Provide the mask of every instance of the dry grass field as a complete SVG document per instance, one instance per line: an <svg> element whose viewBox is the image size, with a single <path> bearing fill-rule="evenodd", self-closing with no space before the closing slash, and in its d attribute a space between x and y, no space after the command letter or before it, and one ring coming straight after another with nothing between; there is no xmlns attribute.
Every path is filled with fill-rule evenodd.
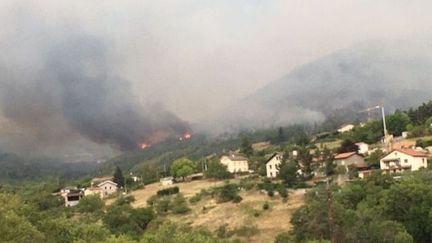
<svg viewBox="0 0 432 243"><path fill-rule="evenodd" d="M184 215L169 215L168 218L175 222L188 224L194 227L205 227L214 233L221 225L226 225L227 229L237 229L245 226L256 228L257 233L249 237L236 237L244 242L273 242L276 236L280 233L288 231L291 227L290 220L292 213L303 204L305 190L301 190L289 191L289 200L285 202L278 196L271 198L264 194L256 190L248 191L243 191L239 194L243 199L240 203L236 204L232 202L217 204L215 199L205 198L195 204L188 203L189 207L193 210L189 213ZM224 181L217 181L201 180L174 184L180 188L180 192L188 199L203 189L222 185ZM148 185L143 189L135 191L131 193L136 200L133 204L134 207L145 207L147 200L163 187L158 183ZM266 201L270 206L270 210L263 210L263 205ZM113 200L106 202L109 204Z"/></svg>

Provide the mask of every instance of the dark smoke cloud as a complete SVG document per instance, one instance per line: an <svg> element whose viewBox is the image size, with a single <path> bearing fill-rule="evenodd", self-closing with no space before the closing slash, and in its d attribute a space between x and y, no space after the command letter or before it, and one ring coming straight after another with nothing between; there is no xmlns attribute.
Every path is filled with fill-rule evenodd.
<svg viewBox="0 0 432 243"><path fill-rule="evenodd" d="M130 83L113 73L107 49L104 44L96 38L88 35L81 34L70 36L66 39L52 44L47 50L43 50L42 61L42 68L31 76L21 74L16 70L12 70L13 74L7 76L3 74L0 82L2 86L0 106L5 116L23 127L38 131L38 139L52 143L68 137L67 133L68 127L95 142L114 145L123 150L136 149L138 144L144 142L158 142L168 137L186 132L190 129L187 124L172 113L157 104L141 105L136 97L132 95ZM61 131L48 132L48 138L46 132L52 129Z"/></svg>

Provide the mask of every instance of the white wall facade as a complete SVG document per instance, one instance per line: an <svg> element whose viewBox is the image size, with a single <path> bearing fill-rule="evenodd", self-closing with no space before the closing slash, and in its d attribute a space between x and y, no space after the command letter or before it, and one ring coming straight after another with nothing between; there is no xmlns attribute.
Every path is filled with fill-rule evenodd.
<svg viewBox="0 0 432 243"><path fill-rule="evenodd" d="M350 131L354 128L354 125L350 124L346 124L348 125L345 125L339 128L338 131L340 133L344 133Z"/></svg>
<svg viewBox="0 0 432 243"><path fill-rule="evenodd" d="M356 144L359 148L358 153L363 154L367 154L369 151L369 145L365 143L356 143Z"/></svg>
<svg viewBox="0 0 432 243"><path fill-rule="evenodd" d="M279 173L279 167L282 161L283 155L278 154L274 156L266 163L266 173L268 178L276 178Z"/></svg>
<svg viewBox="0 0 432 243"><path fill-rule="evenodd" d="M117 184L111 181L104 181L97 186L100 188L101 188L103 196L111 195L112 194L116 192L117 192Z"/></svg>
<svg viewBox="0 0 432 243"><path fill-rule="evenodd" d="M247 172L249 171L248 162L247 160L233 160L228 156L222 156L220 160L220 162L226 166L227 166L227 169L230 173Z"/></svg>
<svg viewBox="0 0 432 243"><path fill-rule="evenodd" d="M427 168L427 157L415 157L404 153L399 151L394 151L389 154L380 160L380 166L381 170L386 170L392 173L399 172L401 172L405 170L414 171L418 170L421 168Z"/></svg>

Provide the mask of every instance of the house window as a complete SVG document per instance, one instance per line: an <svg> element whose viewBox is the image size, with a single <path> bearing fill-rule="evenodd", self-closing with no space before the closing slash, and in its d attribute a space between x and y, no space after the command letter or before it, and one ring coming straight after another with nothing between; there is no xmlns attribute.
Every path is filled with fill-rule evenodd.
<svg viewBox="0 0 432 243"><path fill-rule="evenodd" d="M271 171L270 173L270 177L273 177L273 175Z"/></svg>
<svg viewBox="0 0 432 243"><path fill-rule="evenodd" d="M269 169L272 169L272 165L269 165Z"/></svg>
<svg viewBox="0 0 432 243"><path fill-rule="evenodd" d="M276 176L278 175L278 171L275 172Z"/></svg>
<svg viewBox="0 0 432 243"><path fill-rule="evenodd" d="M408 163L408 159L405 159L404 162L407 163Z"/></svg>

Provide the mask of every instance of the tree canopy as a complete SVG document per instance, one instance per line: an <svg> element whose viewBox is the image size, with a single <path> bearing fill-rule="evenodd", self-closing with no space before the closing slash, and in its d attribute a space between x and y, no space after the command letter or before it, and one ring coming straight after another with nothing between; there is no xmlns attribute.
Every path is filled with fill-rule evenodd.
<svg viewBox="0 0 432 243"><path fill-rule="evenodd" d="M117 166L113 176L113 182L117 183L118 187L121 188L119 187L124 187L125 183L125 179L121 170L120 167Z"/></svg>
<svg viewBox="0 0 432 243"><path fill-rule="evenodd" d="M172 164L170 169L171 175L178 178L179 177L184 179L186 177L192 174L196 171L196 167L194 163L190 160L186 158L180 158L182 159L175 160Z"/></svg>

